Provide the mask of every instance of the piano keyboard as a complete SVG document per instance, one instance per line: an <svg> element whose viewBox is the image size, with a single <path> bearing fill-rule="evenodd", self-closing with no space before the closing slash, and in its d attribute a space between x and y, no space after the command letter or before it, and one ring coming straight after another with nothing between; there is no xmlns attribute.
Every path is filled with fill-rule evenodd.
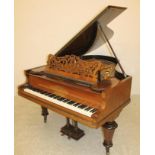
<svg viewBox="0 0 155 155"><path fill-rule="evenodd" d="M74 111L84 115L90 117L98 110L94 108L75 101L70 100L66 98L59 96L55 94L49 93L45 91L38 89L37 89L33 87L29 86L24 88L24 91L33 95L44 99L58 105Z"/></svg>

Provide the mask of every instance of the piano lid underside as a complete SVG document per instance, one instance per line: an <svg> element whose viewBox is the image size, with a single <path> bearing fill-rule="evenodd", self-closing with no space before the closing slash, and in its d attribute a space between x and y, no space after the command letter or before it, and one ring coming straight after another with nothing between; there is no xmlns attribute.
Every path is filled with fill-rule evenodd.
<svg viewBox="0 0 155 155"><path fill-rule="evenodd" d="M63 56L73 54L77 56L80 56L86 53L90 48L93 44L96 38L97 32L97 22L96 22L93 24L87 29L78 37L70 44L64 49L63 50L58 52L57 54L56 52L56 56Z"/></svg>
<svg viewBox="0 0 155 155"><path fill-rule="evenodd" d="M98 30L98 22L101 23L101 24L104 29L108 39L112 38L113 32L107 25L126 9L125 7L113 6L108 6L101 12L95 17L78 33L59 50L55 55L58 56L62 56L69 55L73 54L77 56L81 56L87 53L88 51L92 46L95 42Z"/></svg>

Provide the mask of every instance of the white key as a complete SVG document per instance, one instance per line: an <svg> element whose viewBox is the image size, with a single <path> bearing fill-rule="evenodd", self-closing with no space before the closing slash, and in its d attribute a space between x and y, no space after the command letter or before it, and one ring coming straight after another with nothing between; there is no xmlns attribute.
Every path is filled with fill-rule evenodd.
<svg viewBox="0 0 155 155"><path fill-rule="evenodd" d="M90 111L95 108L93 108L88 111L84 110L89 107L87 106L86 108L82 109L78 108L78 106L80 106L79 104L77 107L73 106L75 104L69 105L71 104L67 104L67 102L64 102L54 98L48 96L44 94L42 94L33 90L32 90L29 88L25 88L24 91L31 94L44 99L51 102L64 107L68 109L72 110L87 116L90 117L91 117L93 113L96 113L94 112L90 112ZM81 102L80 104L82 105ZM64 100L65 101L65 98Z"/></svg>

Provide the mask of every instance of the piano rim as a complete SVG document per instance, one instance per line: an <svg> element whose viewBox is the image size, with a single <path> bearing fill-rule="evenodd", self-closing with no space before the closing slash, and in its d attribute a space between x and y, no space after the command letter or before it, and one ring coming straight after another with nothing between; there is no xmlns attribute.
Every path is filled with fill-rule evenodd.
<svg viewBox="0 0 155 155"><path fill-rule="evenodd" d="M59 114L65 117L67 116L69 118L75 121L80 122L80 123L92 128L96 128L96 129L102 126L104 123L115 120L119 115L123 108L128 104L129 104L130 100L131 99L129 99L116 109L110 113L110 114L105 117L102 118L97 121L97 119L83 115L79 113L72 111L73 112L71 113L64 111L62 111L60 106L52 104L55 106L50 105L45 102L50 102L43 99L40 100L35 98L32 94L27 94L29 93L24 92L23 87L25 84L23 84L18 87L18 95L23 97L41 106L43 106L50 110ZM84 119L83 119L77 115L81 115ZM67 111L71 111L70 109L67 109ZM74 114L77 113L76 115ZM63 110L63 107L62 108Z"/></svg>

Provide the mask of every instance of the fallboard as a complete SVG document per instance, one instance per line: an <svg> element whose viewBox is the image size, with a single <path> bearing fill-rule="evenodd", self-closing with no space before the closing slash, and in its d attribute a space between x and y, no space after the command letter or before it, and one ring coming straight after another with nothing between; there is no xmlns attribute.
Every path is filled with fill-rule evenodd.
<svg viewBox="0 0 155 155"><path fill-rule="evenodd" d="M29 75L28 78L28 83L32 86L39 89L44 90L50 93L54 93L61 96L75 101L85 103L83 104L88 105L96 108L100 108L102 104L103 107L104 101L102 97L102 93L97 93L93 91L88 88L76 85L73 85L62 81L58 81L53 79L50 79L44 76Z"/></svg>

